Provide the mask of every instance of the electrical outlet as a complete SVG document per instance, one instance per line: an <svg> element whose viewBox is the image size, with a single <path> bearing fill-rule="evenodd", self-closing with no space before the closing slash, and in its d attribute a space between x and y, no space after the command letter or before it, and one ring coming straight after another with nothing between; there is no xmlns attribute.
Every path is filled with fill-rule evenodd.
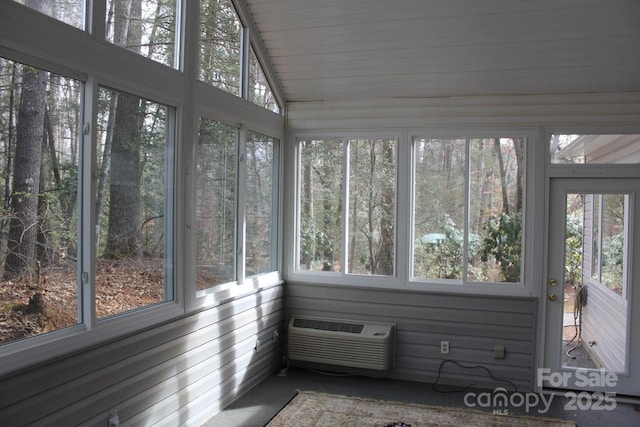
<svg viewBox="0 0 640 427"><path fill-rule="evenodd" d="M441 354L449 354L450 346L449 341L441 341L440 346L440 348Z"/></svg>
<svg viewBox="0 0 640 427"><path fill-rule="evenodd" d="M260 339L257 339L256 342L255 348L256 352L260 352L261 348L261 346Z"/></svg>
<svg viewBox="0 0 640 427"><path fill-rule="evenodd" d="M504 345L495 345L494 348L494 358L497 359L504 359L505 357L505 349Z"/></svg>

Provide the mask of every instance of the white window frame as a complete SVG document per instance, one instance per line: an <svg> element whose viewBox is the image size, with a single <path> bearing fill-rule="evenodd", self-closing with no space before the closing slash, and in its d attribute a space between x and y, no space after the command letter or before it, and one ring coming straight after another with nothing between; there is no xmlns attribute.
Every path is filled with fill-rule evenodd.
<svg viewBox="0 0 640 427"><path fill-rule="evenodd" d="M399 192L400 148L403 138L400 132L383 131L379 132L365 131L367 132L322 132L296 133L293 139L295 145L294 166L287 168L295 171L295 179L291 180L294 184L294 190L285 192L293 195L291 202L295 212L293 221L287 222L294 225L292 232L293 239L290 252L287 256L289 266L287 270L288 278L295 281L308 282L318 281L322 283L335 284L363 284L367 286L388 288L394 286L402 272L402 264L399 260L400 248L398 229L397 225L400 213L399 206L401 199ZM349 140L366 140L368 139L375 140L381 139L396 140L396 157L395 174L396 178L395 197L394 254L394 274L386 276L382 275L370 275L347 272L347 266L349 231L348 215L349 185ZM308 271L298 269L300 246L299 236L300 232L300 141L314 139L341 139L343 143L343 160L342 171L344 182L342 194L342 204L343 208L342 223L343 267L341 272L332 271L328 272Z"/></svg>
<svg viewBox="0 0 640 427"><path fill-rule="evenodd" d="M179 69L174 69L104 41L105 0L88 3L86 32L12 1L4 1L0 18L0 55L8 59L46 70L78 80L84 84L82 110L84 118L81 122L90 124L90 134L82 136L82 165L93 165L78 170L82 177L78 208L87 212L83 222L79 220L81 247L79 272L89 272L90 280L81 286L83 295L79 301L84 316L83 323L30 338L0 345L0 375L114 339L218 304L231 298L256 292L259 288L281 283L281 257L274 251L273 272L250 278L241 284L232 283L203 298L196 299L195 290L192 223L195 210L193 183L193 143L200 115L247 128L277 139L281 148L284 138L284 117L247 101L214 88L205 88L198 84L196 67L197 49L183 49L186 45L197 46L198 12L192 1L178 0L182 6L176 24L180 42L176 47ZM91 170L95 168L95 144L97 113L94 108L99 85L130 93L169 107L174 120L169 122L166 130L173 148L167 160L174 165L166 183L173 188L167 203L174 207L166 210L166 227L174 243L165 249L165 256L173 266L172 286L165 295L173 300L101 319L95 319L93 276L95 269L94 248L94 193ZM282 203L282 195L275 184L273 221L277 228L273 232L274 248L282 248L280 207ZM265 69L275 96L281 106L284 98L272 71ZM278 154L274 153L274 183L282 182L283 172L277 158L283 151L279 149ZM266 58L260 40L254 40L257 58ZM243 5L238 11L244 10L245 16L251 16Z"/></svg>
<svg viewBox="0 0 640 427"><path fill-rule="evenodd" d="M291 172L291 178L287 180L288 188L284 191L290 195L287 200L291 215L287 222L295 224L294 229L286 230L286 240L289 244L285 253L286 261L286 281L303 283L339 285L388 289L483 295L531 296L533 292L531 282L535 264L531 256L525 255L541 252L541 243L530 237L542 226L541 217L544 207L539 201L543 195L539 192L541 176L535 177L535 170L543 171L542 144L537 143L544 137L540 129L513 127L505 127L486 129L467 128L445 129L418 128L406 130L360 131L301 131L290 134L288 151L295 153L288 157L285 169ZM523 248L521 283L482 283L474 282L457 284L410 277L412 271L413 235L413 137L436 138L471 138L520 137L526 139L523 208ZM387 277L327 272L306 271L298 269L299 244L300 192L300 140L331 138L347 140L365 138L397 138L396 223L395 231L396 241L395 275Z"/></svg>

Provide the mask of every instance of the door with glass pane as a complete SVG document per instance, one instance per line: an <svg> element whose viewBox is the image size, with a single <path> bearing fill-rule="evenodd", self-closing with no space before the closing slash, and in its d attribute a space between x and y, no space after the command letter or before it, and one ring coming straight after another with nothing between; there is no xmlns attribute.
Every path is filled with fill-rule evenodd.
<svg viewBox="0 0 640 427"><path fill-rule="evenodd" d="M544 365L537 377L545 387L631 395L640 395L640 349L638 335L640 328L640 292L637 288L640 251L638 237L639 225L638 192L640 188L640 179L552 179L550 185L548 266L545 288L546 315Z"/></svg>

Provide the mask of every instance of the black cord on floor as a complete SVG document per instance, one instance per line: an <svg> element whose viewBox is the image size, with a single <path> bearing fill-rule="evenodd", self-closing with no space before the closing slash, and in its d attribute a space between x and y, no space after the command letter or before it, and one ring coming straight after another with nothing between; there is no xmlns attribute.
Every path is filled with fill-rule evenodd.
<svg viewBox="0 0 640 427"><path fill-rule="evenodd" d="M487 367L481 365L465 366L456 361L450 359L446 359L441 362L439 367L437 377L435 381L432 385L432 389L437 392L444 393L453 393L464 392L473 387L477 383L471 383L463 388L462 389L446 390L437 388L443 366L447 363L451 363L456 365L461 368L468 369L475 369L479 368L484 370L489 374L490 378L497 382L504 382L510 384L514 388L514 392L518 392L516 385L511 381L506 379L496 378L492 373Z"/></svg>

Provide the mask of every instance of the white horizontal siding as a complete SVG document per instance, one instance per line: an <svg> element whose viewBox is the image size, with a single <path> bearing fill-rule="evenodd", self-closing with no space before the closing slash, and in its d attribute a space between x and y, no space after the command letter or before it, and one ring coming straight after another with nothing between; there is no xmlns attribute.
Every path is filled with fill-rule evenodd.
<svg viewBox="0 0 640 427"><path fill-rule="evenodd" d="M223 407L275 371L279 365L282 352L281 344L272 340L273 330L283 334L284 303L282 285L276 285L239 298L216 307L108 344L0 379L0 417L5 425L105 425L110 409L117 408L121 421L137 425L197 425L212 416ZM262 343L260 353L254 349L258 337Z"/></svg>
<svg viewBox="0 0 640 427"><path fill-rule="evenodd" d="M465 97L418 99L395 99L380 101L294 102L287 105L287 125L290 130L323 130L405 128L471 126L534 126L579 125L585 126L604 125L637 126L640 121L640 92L630 93L536 96Z"/></svg>
<svg viewBox="0 0 640 427"><path fill-rule="evenodd" d="M491 371L495 377L509 380L521 390L529 390L533 387L534 347L536 323L536 301L532 298L491 297L433 294L422 292L364 289L316 284L286 283L287 316L313 316L351 320L392 323L396 325L395 366L387 376L394 378L432 383L436 380L441 363L446 360L453 360L465 366L482 365ZM512 387L507 383L493 381L483 369L462 369L449 362L442 366L441 383L467 385L472 382L489 387L501 386ZM506 359L494 359L494 345L505 345ZM450 342L450 355L440 355L440 343L443 339Z"/></svg>
<svg viewBox="0 0 640 427"><path fill-rule="evenodd" d="M589 350L606 371L621 373L626 371L627 353L627 303L618 295L599 284L593 283L588 284L587 305L583 308L582 321L582 340Z"/></svg>

